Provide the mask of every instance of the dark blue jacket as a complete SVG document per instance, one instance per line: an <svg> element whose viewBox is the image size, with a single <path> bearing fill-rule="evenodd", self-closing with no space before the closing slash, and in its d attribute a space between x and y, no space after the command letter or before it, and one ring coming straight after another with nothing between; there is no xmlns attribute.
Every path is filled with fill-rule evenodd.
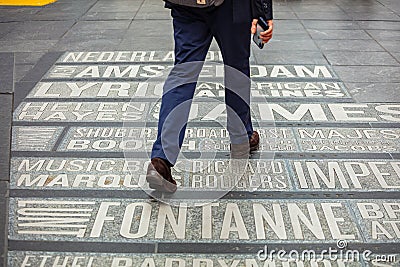
<svg viewBox="0 0 400 267"><path fill-rule="evenodd" d="M233 0L233 12L234 20L238 22L248 20L248 15L251 14L252 18L259 19L257 18L262 17L266 20L270 20L273 18L272 0L248 0L250 1L242 0ZM165 0L165 8L171 8L172 4Z"/></svg>
<svg viewBox="0 0 400 267"><path fill-rule="evenodd" d="M252 14L253 18L257 18L262 17L266 20L272 20L273 18L272 0L251 0L252 2Z"/></svg>

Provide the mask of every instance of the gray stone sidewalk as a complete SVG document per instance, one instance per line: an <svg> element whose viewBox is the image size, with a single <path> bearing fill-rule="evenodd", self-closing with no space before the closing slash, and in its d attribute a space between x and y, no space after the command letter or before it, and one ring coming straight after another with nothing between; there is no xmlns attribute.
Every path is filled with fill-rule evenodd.
<svg viewBox="0 0 400 267"><path fill-rule="evenodd" d="M217 82L204 79L200 84L194 104L196 110L183 151L189 161L183 161L173 170L181 184L176 196L162 196L183 204L170 208L150 201L142 189L149 147L155 134L159 81L143 79L172 65L171 52L173 48L171 19L161 0L61 0L44 7L0 7L0 150L0 266L145 266L268 266L257 258L257 252L266 245L271 249L299 250L337 248L337 241L344 239L348 249L371 250L374 257L387 256L381 261L390 266L399 266L400 248L400 2L396 0L274 0L275 27L273 40L262 51L252 45L253 115L263 139L260 152L253 155L246 170L248 180L237 186L225 186L229 143L219 124L225 118L217 112L223 96L216 64L222 62L216 44L212 45L206 66ZM184 206L212 192L225 192L227 187L232 191L212 205L194 208ZM321 264L305 260L303 266L377 266L378 262L359 261L347 262L327 259ZM130 156L130 167L125 164L124 144L136 136L136 147ZM210 153L196 161L198 149ZM274 258L275 266L285 266L284 261ZM124 132L130 117L132 121L129 134Z"/></svg>

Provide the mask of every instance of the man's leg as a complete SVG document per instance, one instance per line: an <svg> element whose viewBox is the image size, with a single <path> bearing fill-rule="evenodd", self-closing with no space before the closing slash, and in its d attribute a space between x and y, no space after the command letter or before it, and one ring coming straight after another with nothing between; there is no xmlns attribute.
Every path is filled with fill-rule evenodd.
<svg viewBox="0 0 400 267"><path fill-rule="evenodd" d="M182 145L191 104L196 86L196 82L212 40L212 35L200 11L191 8L174 6L171 10L171 14L173 18L175 49L175 67L171 72L165 84L159 116L158 130L158 134L152 150L151 158L160 158L167 162L168 166L173 166L175 163Z"/></svg>
<svg viewBox="0 0 400 267"><path fill-rule="evenodd" d="M236 144L245 142L252 136L253 132L250 109L250 88L251 84L249 59L250 55L250 39L251 17L250 6L247 6L246 1L241 1L225 0L224 4L218 10L213 23L213 31L222 53L225 66L225 100L227 105L228 123L228 128L231 138L231 142ZM241 9L240 17L236 16L234 12Z"/></svg>

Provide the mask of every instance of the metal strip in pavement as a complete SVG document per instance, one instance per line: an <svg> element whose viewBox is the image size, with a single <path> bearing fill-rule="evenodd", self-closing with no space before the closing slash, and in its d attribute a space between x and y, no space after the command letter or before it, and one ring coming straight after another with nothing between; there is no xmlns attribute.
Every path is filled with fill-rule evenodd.
<svg viewBox="0 0 400 267"><path fill-rule="evenodd" d="M381 128L379 127L374 127L375 123L357 122L278 122L259 122L255 121L253 124L254 127L315 127L340 127L363 128ZM116 127L120 126L124 126L124 122L120 122L106 121L102 122L98 121L81 121L83 122L75 121L62 122L50 121L42 121L38 122L32 121L13 121L13 126L83 126L108 126L108 127L112 126ZM215 121L205 122L195 121L189 122L189 127L216 127L221 128L221 123ZM136 122L126 122L125 125L127 124L131 127L157 127L158 122ZM383 123L383 128L400 128L400 123L391 123L387 125Z"/></svg>
<svg viewBox="0 0 400 267"><path fill-rule="evenodd" d="M400 128L400 123L389 123L389 124L357 122L327 122L323 123L319 122L282 122L279 121L275 122L254 122L253 125L255 127L294 127L315 128L319 127L332 128L340 127L353 128L371 128L375 129L384 128ZM51 121L47 122L41 121L36 122L34 121L13 121L13 126L84 126L98 126L96 127L105 126L109 127L111 126L116 127L120 127L124 126L124 122L103 121L105 122L95 121L83 121L81 122L77 121L59 122ZM221 128L221 123L213 121L209 122L198 122L194 121L189 123L189 127L216 127ZM136 122L126 122L125 125L127 124L131 127L157 127L158 122L142 122L140 121Z"/></svg>
<svg viewBox="0 0 400 267"><path fill-rule="evenodd" d="M274 153L274 159L299 159L297 160L306 159L396 159L400 158L400 153L393 154L389 153L315 153L293 152L278 152ZM61 157L70 158L79 157L102 158L106 157L113 158L124 158L126 155L122 152L106 152L84 151L76 151L72 152L66 151L11 151L11 157ZM129 157L145 158L149 158L149 153L142 151L144 152L129 152ZM218 152L216 153L210 153L212 159L218 158L223 159L229 158L228 152ZM194 152L183 152L181 153L189 158L197 158L198 153ZM254 153L250 159L255 159L262 158L264 153ZM202 158L206 159L207 154L202 152ZM266 154L271 155L271 152Z"/></svg>
<svg viewBox="0 0 400 267"><path fill-rule="evenodd" d="M400 159L400 153L392 153L390 154L393 159Z"/></svg>
<svg viewBox="0 0 400 267"><path fill-rule="evenodd" d="M166 79L162 77L155 77L149 78L143 77L130 77L126 78L120 77L92 78L94 77L86 78L46 78L46 77L40 80L42 82L95 82L110 81L111 80L116 82L123 81L127 82L132 81L130 82L145 81L149 81L150 78L153 83L158 81L162 83ZM295 82L343 82L338 78L288 78L284 77L280 78L263 77L257 78L259 77L252 77L251 80L255 82L259 81L268 82L282 82L286 81ZM217 81L221 79L211 77L207 79L211 81Z"/></svg>
<svg viewBox="0 0 400 267"><path fill-rule="evenodd" d="M304 122L258 122L256 121L253 123L254 127L340 127L363 128L381 128L379 127L375 127L376 123L358 122ZM80 126L84 125L91 126L125 126L123 122L103 121L105 122L94 121L90 121L80 122L76 121L64 122L47 121L47 122L42 121L38 122L30 121L13 121L13 126ZM189 123L189 127L216 127L221 128L221 123L213 121L208 122L192 121ZM126 122L125 124L129 124L129 126L133 126L138 125L137 127L141 126L148 127L157 127L158 122ZM378 124L384 128L400 128L400 123L394 123L382 124L380 123Z"/></svg>
<svg viewBox="0 0 400 267"><path fill-rule="evenodd" d="M189 199L207 199L207 193L209 192L211 196L218 195L222 195L221 199L230 199L234 200L247 199L328 199L336 200L339 199L400 199L400 195L398 191L339 191L335 190L331 191L299 191L301 190L287 192L277 191L269 191L265 192L259 191L252 192L246 191L232 191L228 192L210 191L198 190L200 191L179 189L172 195L168 197L171 199ZM152 199L146 192L139 190L97 190L84 188L84 190L41 190L19 189L10 189L10 197L16 197L21 198L25 197L34 198L104 198L129 199L135 198L140 199ZM155 197L158 193L154 191Z"/></svg>
<svg viewBox="0 0 400 267"><path fill-rule="evenodd" d="M155 243L151 243L101 242L87 242L53 241L31 241L9 240L9 251L36 251L59 252L70 252L119 253L150 253L154 252ZM238 243L220 244L222 243L203 243L199 242L191 243L163 242L157 242L158 248L158 253L179 253L202 254L212 253L213 254L253 254L256 258L258 250L264 249L263 245L258 244ZM337 247L336 243L291 243L286 244L267 242L268 248L278 250L282 249L288 251L295 250L299 251L312 249L317 251ZM392 244L382 243L367 244L359 243L351 243L351 249L361 251L370 250L374 253L398 253L398 247Z"/></svg>
<svg viewBox="0 0 400 267"><path fill-rule="evenodd" d="M96 98L43 98L30 98L28 97L23 100L26 102L66 102L90 102L96 100L100 100L103 102L149 102L160 99L160 97L150 98L151 97L143 98ZM251 100L253 102L259 102L280 103L285 102L308 103L354 103L353 99L349 97L343 98L312 98L310 102L310 98L296 98L274 97L252 97ZM209 97L213 100L224 101L224 97ZM198 100L195 96L194 100Z"/></svg>
<svg viewBox="0 0 400 267"><path fill-rule="evenodd" d="M100 252L107 253L111 252L122 253L149 253L154 252L155 243L127 243L125 244L121 242L87 242L47 241L31 241L9 240L9 251L54 251L77 252Z"/></svg>

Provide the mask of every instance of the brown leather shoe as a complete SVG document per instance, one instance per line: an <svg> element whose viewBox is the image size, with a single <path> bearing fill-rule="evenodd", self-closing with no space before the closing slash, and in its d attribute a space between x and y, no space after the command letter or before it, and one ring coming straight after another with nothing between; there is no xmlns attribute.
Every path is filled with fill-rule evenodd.
<svg viewBox="0 0 400 267"><path fill-rule="evenodd" d="M252 135L249 140L250 146L250 151L255 151L259 149L259 144L260 140L259 135L257 131L253 131Z"/></svg>
<svg viewBox="0 0 400 267"><path fill-rule="evenodd" d="M174 193L177 189L176 181L173 178L171 174L171 169L163 159L159 158L153 158L148 166L147 172L146 179L149 184L149 187L156 190L161 192Z"/></svg>

